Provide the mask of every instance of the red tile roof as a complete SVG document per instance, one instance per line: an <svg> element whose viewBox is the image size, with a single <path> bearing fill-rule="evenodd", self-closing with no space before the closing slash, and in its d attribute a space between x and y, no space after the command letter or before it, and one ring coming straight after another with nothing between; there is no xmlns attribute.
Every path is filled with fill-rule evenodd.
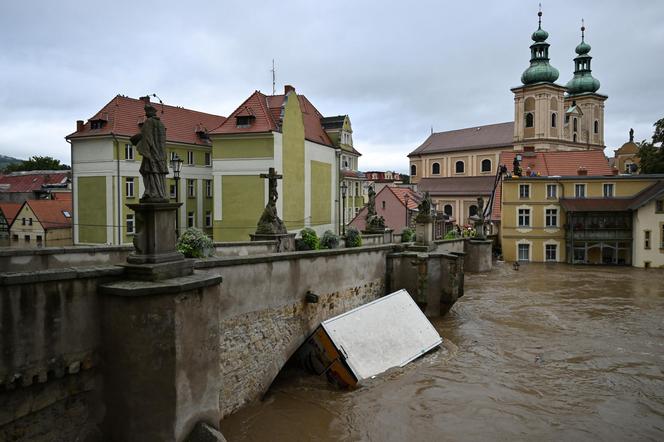
<svg viewBox="0 0 664 442"><path fill-rule="evenodd" d="M16 203L7 202L3 203L0 203L0 210L9 224L10 226L22 206L22 203Z"/></svg>
<svg viewBox="0 0 664 442"><path fill-rule="evenodd" d="M414 150L407 156L441 152L450 152L486 148L509 147L513 146L514 128L514 122L501 123L467 128L443 132L433 133L426 139L424 143Z"/></svg>
<svg viewBox="0 0 664 442"><path fill-rule="evenodd" d="M492 192L495 176L472 176L470 177L454 177L432 178L422 178L418 183L418 190L421 192L429 191L432 196L461 195L488 195Z"/></svg>
<svg viewBox="0 0 664 442"><path fill-rule="evenodd" d="M419 194L408 188L403 188L388 186L384 187L393 192L402 205L406 205L406 194L408 197L408 209L417 209L422 197Z"/></svg>
<svg viewBox="0 0 664 442"><path fill-rule="evenodd" d="M59 200L67 200L71 201L72 199L72 193L70 192L53 192L51 193L52 199Z"/></svg>
<svg viewBox="0 0 664 442"><path fill-rule="evenodd" d="M72 208L72 204L71 200L27 200L24 204L29 205L29 206L44 229L70 228L72 223L71 219ZM66 218L64 212L68 212L70 216Z"/></svg>
<svg viewBox="0 0 664 442"><path fill-rule="evenodd" d="M288 95L274 95L268 96L256 90L251 96L229 115L226 121L215 130L210 133L215 134L229 134L258 133L274 131L281 131L282 107ZM302 113L305 133L305 139L323 145L334 146L322 125L321 120L323 116L304 95L297 95L300 109ZM236 116L254 115L255 119L249 127L237 127Z"/></svg>
<svg viewBox="0 0 664 442"><path fill-rule="evenodd" d="M114 98L90 119L81 130L68 135L67 139L74 139L85 137L115 134L115 135L128 137L132 136L140 131L139 123L143 123L145 116L144 106L145 102L141 100L119 95ZM157 110L157 116L161 119L167 130L167 141L190 144L209 145L209 140L200 137L196 132L202 128L208 131L212 131L221 125L226 119L222 116L205 113L174 106L151 103ZM100 119L107 121L100 129L92 129L90 121Z"/></svg>
<svg viewBox="0 0 664 442"><path fill-rule="evenodd" d="M584 167L587 171L587 176L605 176L612 175L613 172L602 150L592 150L588 151L567 151L522 153L521 167L525 176L528 169L543 176L577 176L579 167ZM518 152L509 151L501 152L499 163L507 166L510 171L512 170L512 164L515 156Z"/></svg>
<svg viewBox="0 0 664 442"><path fill-rule="evenodd" d="M27 171L25 172L16 172L6 175L0 175L0 192L31 192L42 189L42 185L47 184L62 184L66 182L70 172L68 171Z"/></svg>

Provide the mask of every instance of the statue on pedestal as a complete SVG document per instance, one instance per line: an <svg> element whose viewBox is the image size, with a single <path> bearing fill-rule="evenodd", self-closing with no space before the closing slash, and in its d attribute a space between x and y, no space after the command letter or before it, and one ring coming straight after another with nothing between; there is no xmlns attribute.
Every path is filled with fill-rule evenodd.
<svg viewBox="0 0 664 442"><path fill-rule="evenodd" d="M477 200L478 206L476 218L474 224L476 232L476 239L482 240L486 240L485 228L484 201L483 197L478 197Z"/></svg>
<svg viewBox="0 0 664 442"><path fill-rule="evenodd" d="M268 179L268 183L269 193L268 202L258 222L256 234L286 234L287 230L282 220L278 217L276 204L278 197L277 184L277 180L282 178L283 176L276 173L275 168L269 168L269 173L260 175L261 178Z"/></svg>
<svg viewBox="0 0 664 442"><path fill-rule="evenodd" d="M367 208L366 223L366 231L384 231L386 230L384 217L378 216L376 211L375 204L376 193L375 192L373 186L369 186L368 192L369 200Z"/></svg>
<svg viewBox="0 0 664 442"><path fill-rule="evenodd" d="M144 109L147 118L143 124L140 132L130 138L131 143L136 146L138 151L143 157L139 171L143 179L145 190L140 202L170 202L166 194L165 177L168 173L168 167L165 147L166 141L166 132L165 127L157 115L157 110L148 103Z"/></svg>
<svg viewBox="0 0 664 442"><path fill-rule="evenodd" d="M432 206L433 206L431 198L429 192L426 192L424 197L418 206L418 214L415 220L418 223L431 223L433 220L431 213Z"/></svg>

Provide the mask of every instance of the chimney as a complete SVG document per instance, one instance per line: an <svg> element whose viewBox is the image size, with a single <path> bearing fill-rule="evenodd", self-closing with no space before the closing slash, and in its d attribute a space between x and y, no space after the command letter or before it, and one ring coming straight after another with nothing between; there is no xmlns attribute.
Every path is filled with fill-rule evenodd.
<svg viewBox="0 0 664 442"><path fill-rule="evenodd" d="M577 170L577 174L580 176L587 176L588 172L586 168L584 166L580 166Z"/></svg>
<svg viewBox="0 0 664 442"><path fill-rule="evenodd" d="M290 92L295 92L295 88L293 86L289 85L285 85L284 88L284 94L286 95Z"/></svg>
<svg viewBox="0 0 664 442"><path fill-rule="evenodd" d="M150 104L150 96L148 95L138 98L146 104Z"/></svg>
<svg viewBox="0 0 664 442"><path fill-rule="evenodd" d="M80 132L83 131L84 125L84 121L82 120L77 120L76 123L76 132Z"/></svg>

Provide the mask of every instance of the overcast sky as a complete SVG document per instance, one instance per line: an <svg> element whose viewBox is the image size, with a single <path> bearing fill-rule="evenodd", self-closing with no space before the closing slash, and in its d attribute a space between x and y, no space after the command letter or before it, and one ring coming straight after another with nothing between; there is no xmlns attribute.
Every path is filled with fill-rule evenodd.
<svg viewBox="0 0 664 442"><path fill-rule="evenodd" d="M407 171L407 154L423 142L431 132L513 120L513 97L509 88L520 85L520 74L528 67L530 35L537 27L537 1L512 0L490 1L293 1L115 1L20 0L0 4L0 154L23 158L33 155L51 155L69 164L69 146L63 137L74 130L76 119L88 119L118 93L133 97L156 92L166 103L227 116L255 89L271 94L271 59L277 60L277 93L288 83L306 95L323 115L349 114L353 125L355 146L361 153L361 170L384 169ZM653 122L664 116L664 1L543 1L543 28L549 32L551 62L560 72L559 85L572 78L574 49L580 40L580 20L586 19L586 41L592 45L593 75L601 81L600 93L608 95L605 111L605 136L608 154L627 140L630 126L634 128L637 141L651 137Z"/></svg>

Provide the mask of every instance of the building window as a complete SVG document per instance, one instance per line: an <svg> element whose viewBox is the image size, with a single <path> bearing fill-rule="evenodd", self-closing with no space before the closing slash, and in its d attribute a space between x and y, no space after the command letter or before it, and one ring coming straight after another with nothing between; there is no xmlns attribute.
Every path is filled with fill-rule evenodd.
<svg viewBox="0 0 664 442"><path fill-rule="evenodd" d="M177 198L176 187L176 185L174 184L170 184L169 188L170 192L170 198Z"/></svg>
<svg viewBox="0 0 664 442"><path fill-rule="evenodd" d="M552 113L551 116L551 126L552 128L556 128L557 126L557 115L556 113Z"/></svg>
<svg viewBox="0 0 664 442"><path fill-rule="evenodd" d="M12 239L14 241L18 241L18 234L13 234Z"/></svg>
<svg viewBox="0 0 664 442"><path fill-rule="evenodd" d="M598 120L595 120L594 123L594 133L597 134L599 133L599 124Z"/></svg>
<svg viewBox="0 0 664 442"><path fill-rule="evenodd" d="M126 217L126 232L129 236L130 235L135 233L134 226L134 214L127 214Z"/></svg>
<svg viewBox="0 0 664 442"><path fill-rule="evenodd" d="M448 204L447 203L444 207L444 212L446 215L451 217L453 214L453 209L452 205Z"/></svg>
<svg viewBox="0 0 664 442"><path fill-rule="evenodd" d="M469 207L469 217L471 217L477 215L478 208L476 205L472 205L470 206Z"/></svg>
<svg viewBox="0 0 664 442"><path fill-rule="evenodd" d="M578 122L577 118L574 118L573 121L573 132L577 132L578 128Z"/></svg>
<svg viewBox="0 0 664 442"><path fill-rule="evenodd" d="M518 244L518 261L530 261L530 245L528 244Z"/></svg>
<svg viewBox="0 0 664 442"><path fill-rule="evenodd" d="M382 209L385 209L386 207L386 201L382 201L381 204Z"/></svg>
<svg viewBox="0 0 664 442"><path fill-rule="evenodd" d="M42 235L37 235L36 238L36 242L38 243L42 243L43 240Z"/></svg>
<svg viewBox="0 0 664 442"><path fill-rule="evenodd" d="M174 161L177 157L178 156L176 152L175 151L171 151L170 154L170 161Z"/></svg>
<svg viewBox="0 0 664 442"><path fill-rule="evenodd" d="M656 200L655 208L656 212L656 213L660 213L664 212L664 200Z"/></svg>
<svg viewBox="0 0 664 442"><path fill-rule="evenodd" d="M548 262L553 262L557 261L557 245L555 244L549 244L545 245L545 260Z"/></svg>
<svg viewBox="0 0 664 442"><path fill-rule="evenodd" d="M194 152L192 151L188 151L187 154L187 164L189 165L193 165L194 163Z"/></svg>
<svg viewBox="0 0 664 442"><path fill-rule="evenodd" d="M557 219L558 217L558 210L556 209L545 209L545 226L548 227L557 227L558 225Z"/></svg>
<svg viewBox="0 0 664 442"><path fill-rule="evenodd" d="M212 180L205 180L205 193L206 197L211 198L212 196Z"/></svg>
<svg viewBox="0 0 664 442"><path fill-rule="evenodd" d="M211 227L212 225L212 215L211 211L206 211L205 216L205 227Z"/></svg>
<svg viewBox="0 0 664 442"><path fill-rule="evenodd" d="M613 197L614 195L614 184L612 183L607 183L603 184L603 196L606 197Z"/></svg>
<svg viewBox="0 0 664 442"><path fill-rule="evenodd" d="M663 223L661 224L660 225L660 249L664 249L664 223ZM661 253L661 250L660 251Z"/></svg>
<svg viewBox="0 0 664 442"><path fill-rule="evenodd" d="M519 187L519 198L522 199L529 199L530 197L530 185L528 184L520 184Z"/></svg>
<svg viewBox="0 0 664 442"><path fill-rule="evenodd" d="M585 198L586 194L586 185L584 184L575 184L575 197L578 198Z"/></svg>
<svg viewBox="0 0 664 442"><path fill-rule="evenodd" d="M432 164L432 174L435 175L439 175L440 173L440 164L437 162L436 162Z"/></svg>
<svg viewBox="0 0 664 442"><path fill-rule="evenodd" d="M534 127L534 115L531 113L527 113L525 117L525 127L527 128Z"/></svg>
<svg viewBox="0 0 664 442"><path fill-rule="evenodd" d="M189 211L187 215L187 227L193 227L194 225L194 213L193 211Z"/></svg>
<svg viewBox="0 0 664 442"><path fill-rule="evenodd" d="M211 166L211 153L209 152L205 152L204 155L205 166Z"/></svg>
<svg viewBox="0 0 664 442"><path fill-rule="evenodd" d="M22 225L26 225L27 222L25 217L23 217L22 220Z"/></svg>
<svg viewBox="0 0 664 442"><path fill-rule="evenodd" d="M417 169L415 164L412 164L411 167L411 176L416 176L417 174Z"/></svg>
<svg viewBox="0 0 664 442"><path fill-rule="evenodd" d="M125 196L128 198L133 198L134 196L134 178L130 178L129 177L125 178Z"/></svg>
<svg viewBox="0 0 664 442"><path fill-rule="evenodd" d="M577 135L575 132L573 135L573 142L577 142Z"/></svg>
<svg viewBox="0 0 664 442"><path fill-rule="evenodd" d="M129 144L125 144L125 159L128 160L134 160L134 149L133 145Z"/></svg>
<svg viewBox="0 0 664 442"><path fill-rule="evenodd" d="M546 189L547 195L547 199L556 199L557 197L557 185L555 184L547 184Z"/></svg>
<svg viewBox="0 0 664 442"><path fill-rule="evenodd" d="M518 209L518 226L521 227L530 227L530 209Z"/></svg>
<svg viewBox="0 0 664 442"><path fill-rule="evenodd" d="M456 161L455 166L455 171L457 174L461 174L464 173L465 169L465 163L462 161Z"/></svg>
<svg viewBox="0 0 664 442"><path fill-rule="evenodd" d="M196 196L195 193L195 180L193 179L187 179L187 195L189 198L193 198Z"/></svg>
<svg viewBox="0 0 664 442"><path fill-rule="evenodd" d="M31 226L33 225L33 218L30 217L28 220L28 225Z"/></svg>
<svg viewBox="0 0 664 442"><path fill-rule="evenodd" d="M491 161L490 159L483 159L481 163L481 172L491 172L492 168Z"/></svg>
<svg viewBox="0 0 664 442"><path fill-rule="evenodd" d="M644 233L644 249L650 249L651 247L651 231L649 230L645 230Z"/></svg>
<svg viewBox="0 0 664 442"><path fill-rule="evenodd" d="M25 235L24 237L24 241L26 242L30 242L31 237L29 236L31 235Z"/></svg>

